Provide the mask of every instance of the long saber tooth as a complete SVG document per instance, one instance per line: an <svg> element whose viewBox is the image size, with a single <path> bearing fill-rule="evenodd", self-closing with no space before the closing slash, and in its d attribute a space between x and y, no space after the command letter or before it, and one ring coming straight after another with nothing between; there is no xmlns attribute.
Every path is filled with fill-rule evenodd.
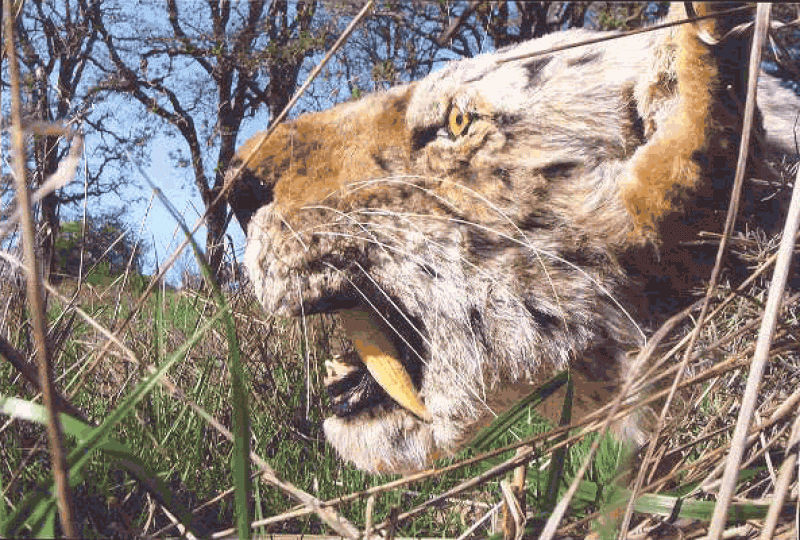
<svg viewBox="0 0 800 540"><path fill-rule="evenodd" d="M432 417L420 399L415 389L408 373L398 359L398 352L382 331L378 322L374 320L374 315L368 310L361 308L355 308L341 313L341 320L347 336L352 342L369 372L379 385L399 404L426 422L432 422Z"/></svg>

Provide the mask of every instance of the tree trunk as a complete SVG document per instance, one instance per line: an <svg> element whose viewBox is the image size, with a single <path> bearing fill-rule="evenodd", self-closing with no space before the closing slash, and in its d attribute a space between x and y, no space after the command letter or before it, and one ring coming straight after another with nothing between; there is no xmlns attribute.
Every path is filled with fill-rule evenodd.
<svg viewBox="0 0 800 540"><path fill-rule="evenodd" d="M39 228L37 238L42 271L44 279L50 279L58 267L55 250L55 244L60 228L60 220L59 215L60 201L57 193L51 192L44 196L39 203L40 211ZM48 178L58 170L58 138L51 136L42 136L34 145L34 155L36 169L33 174L33 189L40 188Z"/></svg>
<svg viewBox="0 0 800 540"><path fill-rule="evenodd" d="M209 265L216 281L220 284L224 282L226 273L223 271L224 255L224 241L227 206L224 200L209 210L206 222L207 227L206 248L206 252ZM211 190L212 196L216 197L220 190L215 188Z"/></svg>

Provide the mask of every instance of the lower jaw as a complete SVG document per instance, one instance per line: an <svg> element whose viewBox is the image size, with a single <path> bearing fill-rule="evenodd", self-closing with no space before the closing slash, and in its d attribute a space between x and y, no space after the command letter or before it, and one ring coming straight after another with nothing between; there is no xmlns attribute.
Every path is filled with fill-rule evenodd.
<svg viewBox="0 0 800 540"><path fill-rule="evenodd" d="M432 426L418 420L405 410L397 409L379 417L364 413L347 418L330 417L324 421L324 429L326 437L342 458L362 470L372 473L391 473L408 474L428 468L440 453L435 446Z"/></svg>

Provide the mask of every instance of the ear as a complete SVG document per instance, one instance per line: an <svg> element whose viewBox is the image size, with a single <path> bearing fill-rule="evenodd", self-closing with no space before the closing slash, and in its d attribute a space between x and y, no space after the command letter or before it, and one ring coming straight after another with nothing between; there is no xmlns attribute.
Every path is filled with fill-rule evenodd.
<svg viewBox="0 0 800 540"><path fill-rule="evenodd" d="M722 175L720 164L735 163L741 122L738 106L744 99L746 71L750 45L750 37L733 37L725 35L748 14L721 18L712 18L681 25L677 30L663 34L666 43L659 45L665 50L675 50L662 67L665 77L673 76L677 80L676 105L669 117L659 125L652 139L634 154L621 187L624 203L635 221L634 241L642 243L659 239L659 225L671 214L686 212L686 205L715 177ZM717 5L701 3L694 7L699 17L719 10ZM671 19L687 17L682 4L676 4L670 14Z"/></svg>

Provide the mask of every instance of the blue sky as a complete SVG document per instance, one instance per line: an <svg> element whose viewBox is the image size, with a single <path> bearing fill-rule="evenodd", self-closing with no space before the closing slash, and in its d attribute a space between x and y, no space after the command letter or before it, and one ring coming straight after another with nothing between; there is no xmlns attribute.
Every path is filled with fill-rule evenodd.
<svg viewBox="0 0 800 540"><path fill-rule="evenodd" d="M187 156L186 143L182 137L174 135L174 130L154 115L144 112L142 105L130 98L118 97L97 105L109 107L110 115L106 122L109 129L126 138L145 125L155 133L145 147L145 157L139 165L183 216L187 225L192 228L204 209L190 168L180 166L174 156L177 152ZM152 198L152 192L134 165L125 170L131 184L117 193L111 193L88 201L86 209L91 215L99 215L114 208L125 208L124 217L133 234L150 246L144 261L143 271L148 274L153 272L157 263L163 263L183 241L183 235L174 219L160 201ZM161 60L151 57L149 69L151 78L160 69L162 74L169 74L166 86L177 89L190 89L179 98L199 112L194 116L201 139L213 132L213 127L200 124L205 117L214 122L213 114L202 114L216 107L215 87L191 59ZM120 15L111 29L119 43L129 46L144 38L159 41L172 32L165 26L166 14L163 3L132 2L118 5ZM332 76L318 87L314 86L315 94L302 99L292 113L326 108L349 96L349 90L342 74L336 74L336 61L331 64ZM243 121L237 145L268 126L268 116L263 107L257 115ZM234 219L227 232L234 245L236 261L241 261L246 238ZM218 145L208 144L205 158L206 174L212 175ZM93 165L92 147L97 144L96 134L87 126L86 151L89 168ZM207 22L206 5L199 3L196 13L187 12L187 16L200 23ZM83 205L62 209L62 219L75 219L83 213ZM319 54L307 60L297 82L301 83L323 54ZM176 285L180 280L181 263L167 273L167 280ZM132 67L139 64L136 47L132 46L127 59ZM203 226L194 237L200 246L205 246L206 231ZM438 60L457 56L451 51L442 50ZM491 48L490 40L484 39L481 44L485 51ZM202 32L202 24L196 28L189 24L193 31ZM368 74L361 87L370 84ZM179 5L184 7L193 3L187 2ZM192 260L187 256L182 263ZM156 10L143 9L145 5Z"/></svg>
<svg viewBox="0 0 800 540"><path fill-rule="evenodd" d="M122 98L126 101L114 116L112 129L128 129L132 134L137 128L137 122L150 122L156 134L146 147L150 157L139 164L177 210L184 216L187 226L192 228L204 209L190 168L179 166L171 155L181 151L184 158L189 156L183 137L170 135L173 129L154 115L141 113L142 105L132 99ZM110 193L89 203L89 212L96 214L111 208L122 207L126 210L125 219L133 233L151 246L144 260L143 272L153 274L157 263L163 263L183 241L183 235L174 219L160 201L154 199L148 211L153 192L135 167L130 167L131 184L118 194ZM302 98L290 114L290 118L306 110L318 110L329 107L349 96L349 90L343 77L333 76L318 86L313 85L309 95ZM263 106L256 115L243 121L237 143L238 147L258 131L266 129L270 121ZM174 81L169 83L175 88L190 88L194 77L207 78L207 74L190 61L178 68L171 66L177 73ZM241 263L245 245L245 237L234 218L227 232L235 248L235 259ZM310 70L323 57L322 52L306 60L298 80L298 85L303 82ZM215 87L205 82L202 107L215 107ZM211 164L216 157L217 147L216 143L207 147L205 159L207 174L213 174ZM181 263L177 265L167 273L167 280L176 285L180 282ZM205 247L206 231L202 226L194 238L201 247ZM83 209L73 208L68 211L69 217L80 213ZM199 114L194 118L199 127L200 120L211 116ZM202 139L208 132L207 126L198 133ZM329 66L334 72L337 68L334 59ZM150 71L157 69L157 65L150 61ZM340 86L338 94L329 91L336 86ZM186 95L186 102L192 102L191 92ZM183 264L191 260L187 255Z"/></svg>

